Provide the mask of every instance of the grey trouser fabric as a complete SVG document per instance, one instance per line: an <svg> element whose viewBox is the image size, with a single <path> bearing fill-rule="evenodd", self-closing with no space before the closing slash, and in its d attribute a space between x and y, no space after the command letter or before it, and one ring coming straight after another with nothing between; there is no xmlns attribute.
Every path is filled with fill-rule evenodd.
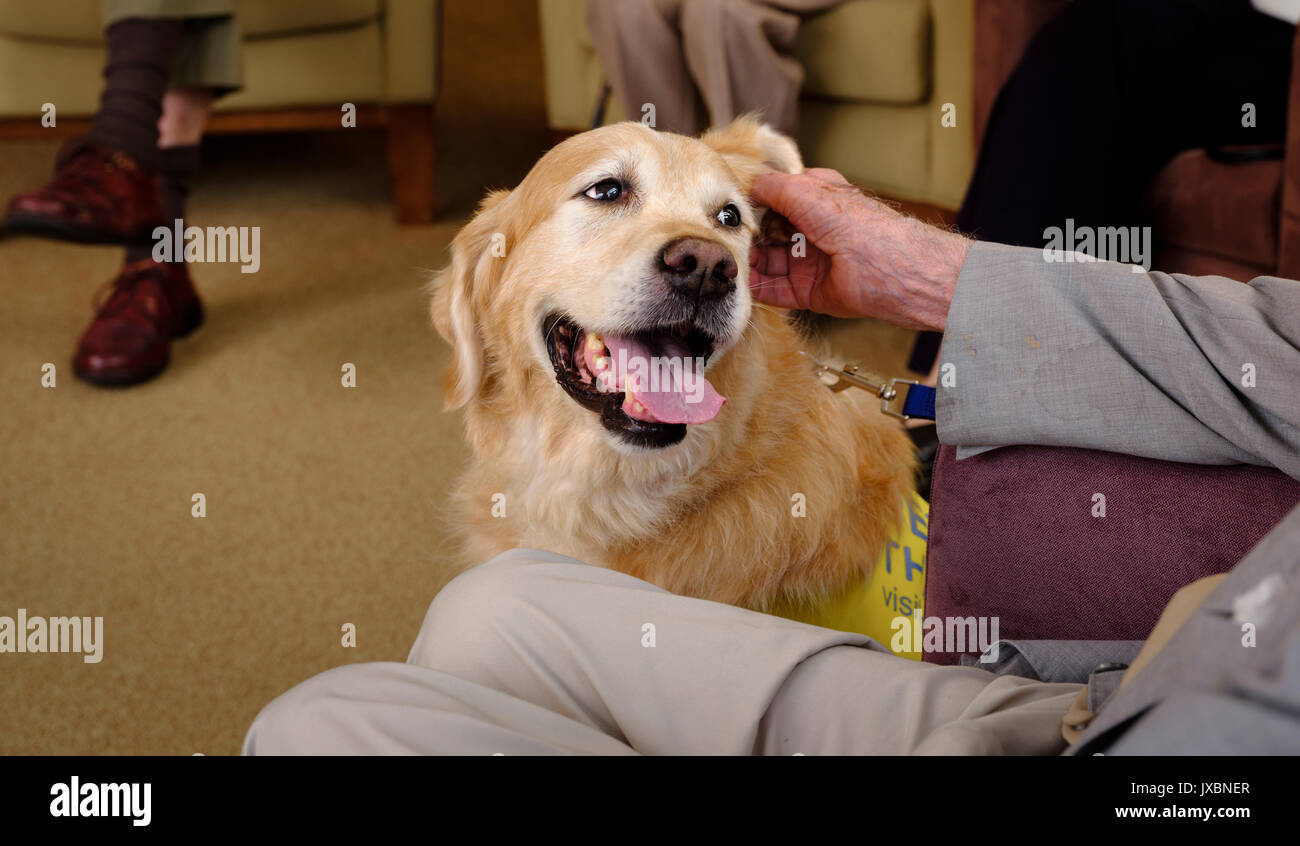
<svg viewBox="0 0 1300 846"><path fill-rule="evenodd" d="M967 667L937 666L899 658L864 636L823 629L722 604L674 595L633 577L539 550L513 550L457 577L433 601L407 663L354 664L319 674L276 699L261 712L245 738L247 754L809 754L1058 754L1065 748L1059 722L1081 686L1043 683ZM654 625L654 646L648 644L646 624Z"/></svg>
<svg viewBox="0 0 1300 846"><path fill-rule="evenodd" d="M234 0L101 0L101 15L105 29L120 20L127 18L185 18L176 54L170 88L212 88L218 96L241 88L243 84L241 36L235 14Z"/></svg>
<svg viewBox="0 0 1300 846"><path fill-rule="evenodd" d="M1107 701L1091 725L1070 750L1071 754L1194 755L1300 755L1300 506L1259 543L1198 608L1148 664Z"/></svg>

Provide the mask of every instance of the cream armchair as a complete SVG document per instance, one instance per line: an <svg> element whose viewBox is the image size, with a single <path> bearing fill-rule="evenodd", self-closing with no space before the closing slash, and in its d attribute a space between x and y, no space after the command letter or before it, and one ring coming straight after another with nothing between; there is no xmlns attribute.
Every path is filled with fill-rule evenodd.
<svg viewBox="0 0 1300 846"><path fill-rule="evenodd" d="M402 223L424 223L433 220L434 109L438 85L441 25L439 0L238 0L237 22L243 37L244 89L217 101L209 132L236 132L340 128L343 103L357 106L357 126L382 125L387 129L389 164L398 218ZM0 4L0 139L84 132L88 117L96 110L101 89L104 53L99 0L6 0ZM40 125L42 105L56 104L58 121L53 129Z"/></svg>
<svg viewBox="0 0 1300 846"><path fill-rule="evenodd" d="M973 128L972 77L974 0L850 0L831 10L804 20L794 52L806 71L800 107L799 143L808 164L838 169L854 182L894 198L954 210L960 205L973 168L975 149ZM585 0L539 0L545 65L548 117L552 129L564 133L590 128L605 77L585 27ZM624 119L622 104L611 103L604 116L607 122ZM950 124L944 125L945 104L952 104Z"/></svg>

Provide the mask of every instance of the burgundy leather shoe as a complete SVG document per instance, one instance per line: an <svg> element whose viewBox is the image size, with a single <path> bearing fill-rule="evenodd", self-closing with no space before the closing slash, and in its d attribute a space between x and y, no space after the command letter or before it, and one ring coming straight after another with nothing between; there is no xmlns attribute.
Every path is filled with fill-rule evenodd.
<svg viewBox="0 0 1300 846"><path fill-rule="evenodd" d="M111 292L80 339L73 361L75 374L87 381L102 386L124 386L146 381L161 372L168 365L171 339L189 334L203 322L203 308L184 264L168 264L146 259L125 266L111 285Z"/></svg>
<svg viewBox="0 0 1300 846"><path fill-rule="evenodd" d="M156 227L164 224L164 212L160 187L154 175L146 172L128 155L95 142L79 139L66 144L57 158L54 178L41 189L16 195L9 202L4 223L5 233L21 233L86 243L148 244Z"/></svg>

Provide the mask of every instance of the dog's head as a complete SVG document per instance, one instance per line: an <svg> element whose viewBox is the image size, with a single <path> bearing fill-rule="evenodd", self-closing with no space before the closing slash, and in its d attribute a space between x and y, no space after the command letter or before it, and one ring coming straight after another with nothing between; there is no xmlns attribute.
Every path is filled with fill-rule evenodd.
<svg viewBox="0 0 1300 846"><path fill-rule="evenodd" d="M509 396L519 408L566 409L574 422L624 446L659 449L682 441L690 424L705 423L721 412L724 400L704 374L741 340L750 319L748 253L759 223L746 195L755 176L767 170L798 172L803 168L794 143L753 119L742 119L697 139L652 130L638 123L619 124L577 135L548 152L515 190L489 193L475 218L454 238L451 265L435 279L432 312L436 327L454 348L445 397L450 409L474 403L500 409Z"/></svg>

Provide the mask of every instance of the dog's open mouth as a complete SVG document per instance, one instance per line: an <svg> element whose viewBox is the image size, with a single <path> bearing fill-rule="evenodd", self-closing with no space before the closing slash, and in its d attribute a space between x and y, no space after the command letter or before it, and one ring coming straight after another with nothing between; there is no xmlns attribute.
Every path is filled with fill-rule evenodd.
<svg viewBox="0 0 1300 846"><path fill-rule="evenodd" d="M643 446L669 446L684 439L687 425L712 421L725 401L702 374L715 345L712 336L689 322L626 334L590 332L563 314L550 314L543 322L542 331L557 381L578 404L600 415L602 425L632 443Z"/></svg>

